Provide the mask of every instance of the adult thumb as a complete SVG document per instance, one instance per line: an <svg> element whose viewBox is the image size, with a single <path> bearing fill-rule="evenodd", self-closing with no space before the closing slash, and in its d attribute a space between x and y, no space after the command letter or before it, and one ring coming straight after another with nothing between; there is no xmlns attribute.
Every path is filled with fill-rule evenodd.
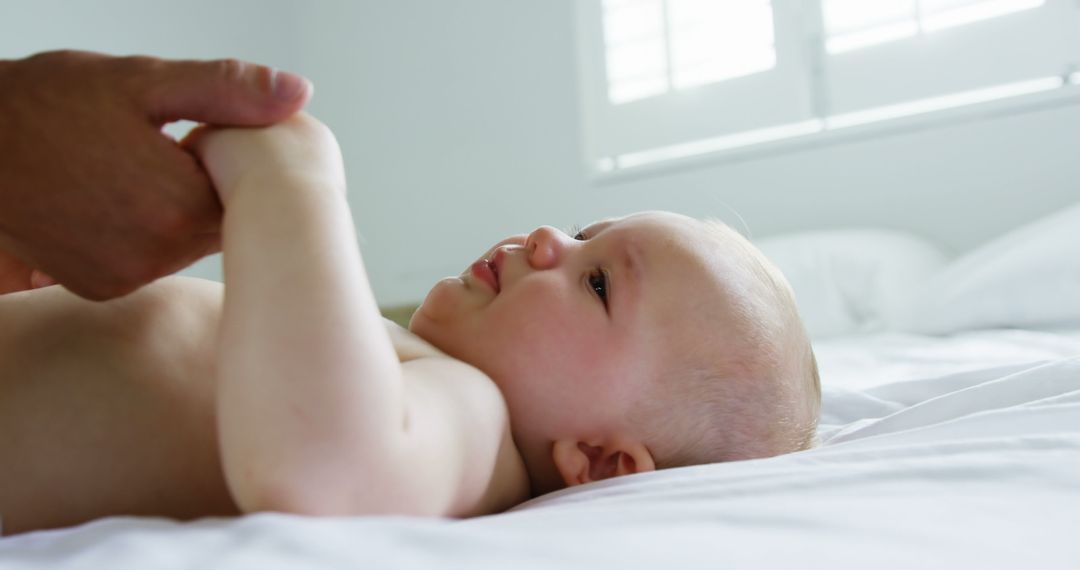
<svg viewBox="0 0 1080 570"><path fill-rule="evenodd" d="M197 60L152 60L146 69L132 72L146 74L144 85L148 85L143 101L151 117L160 124L181 119L218 125L239 126L259 126L273 124L295 113L305 105L312 95L313 87L308 80L298 75L265 66L233 59L203 61Z"/></svg>

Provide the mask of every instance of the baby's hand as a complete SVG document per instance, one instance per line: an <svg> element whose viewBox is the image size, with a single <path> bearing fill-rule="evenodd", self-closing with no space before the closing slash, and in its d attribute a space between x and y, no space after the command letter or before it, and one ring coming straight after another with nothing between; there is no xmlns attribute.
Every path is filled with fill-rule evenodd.
<svg viewBox="0 0 1080 570"><path fill-rule="evenodd" d="M344 192L345 185L344 172L340 150L333 134L325 125L306 113L300 112L273 126L260 128L222 128L203 126L192 131L183 141L184 146L195 153L207 170L223 204L227 204L238 188L249 185L257 188L288 183L311 185L330 186Z"/></svg>

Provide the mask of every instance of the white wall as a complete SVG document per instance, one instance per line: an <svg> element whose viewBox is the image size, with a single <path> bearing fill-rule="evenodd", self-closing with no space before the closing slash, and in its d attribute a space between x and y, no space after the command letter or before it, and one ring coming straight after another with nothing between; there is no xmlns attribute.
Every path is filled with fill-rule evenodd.
<svg viewBox="0 0 1080 570"><path fill-rule="evenodd" d="M297 48L302 39L288 32L301 14L302 4L286 0L186 0L182 2L135 0L6 0L0 4L0 58L15 58L46 50L69 48L120 54L141 54L199 58L232 57L255 59L266 64L287 67L296 65Z"/></svg>
<svg viewBox="0 0 1080 570"><path fill-rule="evenodd" d="M968 249L1005 229L1080 199L1080 160L1075 159L1080 107L1074 106L753 159L715 163L606 185L591 185L582 166L573 0L430 0L285 2L186 2L175 8L163 2L111 1L92 3L8 1L0 9L0 58L62 45L186 57L238 56L298 71L313 79L317 90L310 109L336 132L345 154L352 209L362 238L362 252L381 304L418 302L438 277L458 273L497 239L545 223L560 226L654 207L721 217L741 227L730 210L738 210L756 237L794 229L855 225L880 225L913 229L956 251ZM216 268L204 266L195 272L215 276ZM63 5L61 25L50 18Z"/></svg>
<svg viewBox="0 0 1080 570"><path fill-rule="evenodd" d="M337 132L347 160L353 210L363 239L363 252L381 303L418 302L438 277L459 273L497 240L511 233L527 231L542 223L567 224L595 216L578 167L580 155L571 35L570 4L564 1L478 0L451 2L406 0L382 3L324 2L309 14L306 73L315 80L317 97L310 108Z"/></svg>

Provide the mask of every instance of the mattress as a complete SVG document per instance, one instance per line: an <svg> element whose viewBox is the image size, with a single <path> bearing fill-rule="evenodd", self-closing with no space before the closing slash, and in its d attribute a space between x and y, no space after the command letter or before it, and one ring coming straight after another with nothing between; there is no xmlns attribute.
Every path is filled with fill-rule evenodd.
<svg viewBox="0 0 1080 570"><path fill-rule="evenodd" d="M818 448L774 458L671 469L592 483L542 496L501 514L462 520L392 517L313 518L271 513L183 522L158 518L112 517L69 528L0 538L0 568L327 568L350 567L405 568L708 568L741 567L1005 568L1076 569L1080 563L1080 343L1080 330L978 330L944 337L889 333L834 338L815 342L823 379L823 409Z"/></svg>

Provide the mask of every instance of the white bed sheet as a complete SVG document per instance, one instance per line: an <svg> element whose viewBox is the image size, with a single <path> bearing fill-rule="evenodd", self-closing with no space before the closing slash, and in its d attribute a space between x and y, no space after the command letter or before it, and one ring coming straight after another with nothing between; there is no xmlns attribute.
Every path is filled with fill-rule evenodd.
<svg viewBox="0 0 1080 570"><path fill-rule="evenodd" d="M1077 332L987 331L943 339L892 335L834 340L817 345L825 389L820 448L770 459L675 469L620 478L549 494L500 515L457 521L397 517L318 519L272 514L181 523L162 519L116 517L76 527L0 539L0 568L325 568L348 567L403 568L763 568L1080 568L1080 381L1080 336Z"/></svg>
<svg viewBox="0 0 1080 570"><path fill-rule="evenodd" d="M970 370L975 370L1020 363L1059 359L1080 355L1080 329L991 329L970 331L946 336L932 336L891 332L845 337L835 337L816 340L814 346L823 382L827 387L860 390L909 379L928 378Z"/></svg>

